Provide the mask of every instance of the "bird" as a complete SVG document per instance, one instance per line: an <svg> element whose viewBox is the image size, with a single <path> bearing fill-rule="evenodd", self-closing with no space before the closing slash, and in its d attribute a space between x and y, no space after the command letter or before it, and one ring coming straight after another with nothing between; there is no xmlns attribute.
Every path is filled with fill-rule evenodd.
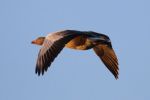
<svg viewBox="0 0 150 100"><path fill-rule="evenodd" d="M92 31L87 31L69 30L61 30L63 31L59 31L52 33L46 34L48 35L44 37L44 36L39 37L32 41L31 43L34 44L41 46L41 48L38 54L38 56L36 64L35 73L39 75L40 77L41 73L43 75L48 69L51 65L54 60L62 50L64 47L77 50L87 50L92 49L101 60L108 69L113 75L116 79L118 79L119 73L119 66L117 57L113 48L111 42L110 38L106 35L101 33L99 33Z"/></svg>

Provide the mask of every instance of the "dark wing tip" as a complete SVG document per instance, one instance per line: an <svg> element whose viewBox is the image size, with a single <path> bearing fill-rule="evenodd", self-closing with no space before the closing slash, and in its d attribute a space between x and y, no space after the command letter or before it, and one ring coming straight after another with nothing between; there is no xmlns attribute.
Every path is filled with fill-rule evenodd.
<svg viewBox="0 0 150 100"><path fill-rule="evenodd" d="M101 58L101 59L106 67L108 68L115 78L116 79L118 79L119 74L118 70L119 72L118 65L118 64L114 62L109 58L108 57L105 57Z"/></svg>
<svg viewBox="0 0 150 100"><path fill-rule="evenodd" d="M119 79L118 75L120 74L116 75L115 78L116 80Z"/></svg>
<svg viewBox="0 0 150 100"><path fill-rule="evenodd" d="M45 66L46 65L42 66L38 66L37 64L35 71L36 75L37 74L39 75L37 76L44 75L44 71L45 73L50 65L48 64Z"/></svg>
<svg viewBox="0 0 150 100"><path fill-rule="evenodd" d="M39 68L36 66L35 73L39 75L37 76L40 76L41 72Z"/></svg>

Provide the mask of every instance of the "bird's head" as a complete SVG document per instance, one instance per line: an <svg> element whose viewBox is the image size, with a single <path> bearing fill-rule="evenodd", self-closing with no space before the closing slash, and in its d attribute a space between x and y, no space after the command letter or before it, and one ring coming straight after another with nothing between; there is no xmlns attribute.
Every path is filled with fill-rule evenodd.
<svg viewBox="0 0 150 100"><path fill-rule="evenodd" d="M45 37L38 37L38 38L32 41L31 43L34 44L38 45L42 45L45 39Z"/></svg>

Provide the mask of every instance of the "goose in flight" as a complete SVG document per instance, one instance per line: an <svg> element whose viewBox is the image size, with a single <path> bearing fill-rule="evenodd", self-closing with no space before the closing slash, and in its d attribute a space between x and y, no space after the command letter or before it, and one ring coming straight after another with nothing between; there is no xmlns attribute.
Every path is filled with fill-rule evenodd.
<svg viewBox="0 0 150 100"><path fill-rule="evenodd" d="M119 70L118 66L118 62L117 57L112 47L112 46L111 42L108 36L100 33L98 33L91 31L85 31L67 30L63 30L65 31L54 32L56 33L49 34L45 37L39 37L31 42L34 44L41 45L41 48L38 55L35 72L39 75L41 74L43 75L46 70L47 72L48 66L49 68L51 64L64 47L65 47L78 50L88 50L92 48L96 54L102 61L104 64L114 76L117 80L118 76L118 70Z"/></svg>

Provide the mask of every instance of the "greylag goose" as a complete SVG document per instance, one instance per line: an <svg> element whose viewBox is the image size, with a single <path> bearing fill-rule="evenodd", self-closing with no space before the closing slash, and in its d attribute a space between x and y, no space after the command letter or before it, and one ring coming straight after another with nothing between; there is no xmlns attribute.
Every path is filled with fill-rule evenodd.
<svg viewBox="0 0 150 100"><path fill-rule="evenodd" d="M119 71L118 64L118 60L116 55L112 47L111 41L110 40L108 36L101 33L97 33L92 31L85 31L67 30L63 30L65 31L54 32L56 33L49 34L45 37L39 37L31 42L34 44L40 45L42 46L39 52L37 60L35 72L39 75L41 74L43 75L45 70L46 72L49 66L50 67L51 64L64 47L65 47L78 50L88 50L93 48L94 51L104 64L110 71L114 76L117 80L118 76L118 69Z"/></svg>

